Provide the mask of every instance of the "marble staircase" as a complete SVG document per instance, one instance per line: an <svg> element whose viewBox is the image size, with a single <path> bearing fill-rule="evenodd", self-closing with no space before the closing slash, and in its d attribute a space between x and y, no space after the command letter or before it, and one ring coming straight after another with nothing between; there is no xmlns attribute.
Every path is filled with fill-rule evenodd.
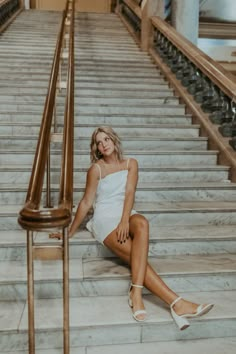
<svg viewBox="0 0 236 354"><path fill-rule="evenodd" d="M130 276L130 270L108 250L97 242L83 226L70 241L71 354L116 354L121 352L159 354L184 354L190 352L229 354L235 351L236 317L236 185L229 179L230 167L218 165L218 151L208 150L208 139L200 136L200 126L192 123L192 119L168 85L163 76L146 54L141 52L119 20L116 15L76 14L75 121L75 153L74 198L76 204L83 192L86 172L89 165L89 145L91 133L96 126L110 124L120 134L126 154L137 158L140 168L140 175L135 204L135 208L150 220L150 238L149 261L171 288L188 299L199 302L215 302L215 308L206 316L191 321L191 327L183 332L179 331L173 322L167 307L145 289L144 297L149 319L141 324L134 321L127 303L127 293ZM23 12L0 38L0 261L0 352L4 354L27 354L26 255L26 236L17 223L17 216L25 197L44 104L54 47L61 14L54 12L29 11ZM35 266L36 325L36 345L38 354L57 354L62 352L62 295L61 262L44 262L36 261ZM52 143L52 198L56 201L58 189L60 143ZM63 98L59 96L57 113L60 131L62 128ZM35 233L38 243L48 239L48 233Z"/></svg>

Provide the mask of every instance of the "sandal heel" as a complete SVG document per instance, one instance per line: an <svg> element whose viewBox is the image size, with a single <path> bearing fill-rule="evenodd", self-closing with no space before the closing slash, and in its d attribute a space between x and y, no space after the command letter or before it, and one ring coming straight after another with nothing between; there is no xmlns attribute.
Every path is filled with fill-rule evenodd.
<svg viewBox="0 0 236 354"><path fill-rule="evenodd" d="M170 306L171 314L173 319L180 330L183 330L189 327L190 325L188 321L185 317L182 316L177 314L174 310L173 308L176 303L183 298L179 297L178 298L174 300L172 304Z"/></svg>

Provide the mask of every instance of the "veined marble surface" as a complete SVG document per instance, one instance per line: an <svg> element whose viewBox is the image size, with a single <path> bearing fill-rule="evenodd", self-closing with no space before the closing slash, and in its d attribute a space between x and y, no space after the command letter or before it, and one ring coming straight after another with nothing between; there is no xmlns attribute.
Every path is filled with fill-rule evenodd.
<svg viewBox="0 0 236 354"><path fill-rule="evenodd" d="M235 354L236 339L232 337L228 337L226 338L217 338L205 339L182 341L171 341L155 343L146 343L117 345L109 346L111 345L103 346L89 346L85 348L81 347L74 348L70 348L70 354L118 354L122 353L139 354L157 354L157 348L158 350L158 354L189 354L190 351L193 354L209 354L210 352L214 352L214 354ZM47 350L37 350L37 354L61 354L63 349L49 349ZM15 351L13 352L1 353L4 354L28 354L28 351Z"/></svg>

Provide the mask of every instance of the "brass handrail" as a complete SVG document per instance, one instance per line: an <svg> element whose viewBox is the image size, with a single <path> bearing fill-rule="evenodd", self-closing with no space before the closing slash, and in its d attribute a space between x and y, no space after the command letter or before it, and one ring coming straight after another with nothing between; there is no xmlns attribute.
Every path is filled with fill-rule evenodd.
<svg viewBox="0 0 236 354"><path fill-rule="evenodd" d="M24 207L20 210L18 221L22 228L27 229L27 283L28 305L28 342L29 354L35 354L35 327L34 304L34 260L63 260L63 332L64 354L69 354L70 349L69 334L69 257L68 226L71 220L73 203L73 155L74 101L74 14L75 4L74 0L67 0L66 7L62 17L61 26L54 55L49 84L39 136L30 180L28 190ZM55 105L57 89L65 85L60 82L60 67L64 54L68 58L67 73L67 88L65 104L61 170L58 206L52 209L48 206L40 209L45 172L47 168L47 201L49 199L48 192L50 192L50 170L50 146L52 126L55 121ZM42 231L54 228L62 228L62 241L59 245L46 242L36 243L34 239L34 230ZM69 46L67 53L63 53L64 45L68 39ZM65 30L69 27L69 33Z"/></svg>
<svg viewBox="0 0 236 354"><path fill-rule="evenodd" d="M41 198L47 159L50 142L50 137L53 118L53 114L55 101L59 68L65 25L66 15L70 1L68 0L66 9L63 13L61 28L58 38L54 56L46 101L34 161L25 204L19 214L18 222L25 230L39 230L47 228L64 227L68 226L71 220L71 213L73 201L73 139L74 91L74 78L73 59L74 43L73 39L70 41L69 54L67 99L66 103L64 132L63 145L63 152L59 198L58 208L48 209L39 209ZM71 31L70 35L73 37L74 30L71 25ZM73 21L73 15L70 20Z"/></svg>

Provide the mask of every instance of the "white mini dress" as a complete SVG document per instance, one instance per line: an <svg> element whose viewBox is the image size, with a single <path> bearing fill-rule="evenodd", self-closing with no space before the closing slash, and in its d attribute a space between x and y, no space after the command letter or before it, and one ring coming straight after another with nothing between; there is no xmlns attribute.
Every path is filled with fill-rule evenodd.
<svg viewBox="0 0 236 354"><path fill-rule="evenodd" d="M127 169L112 173L107 175L103 178L101 178L101 168L98 164L94 164L99 168L100 174L100 178L97 189L95 199L94 206L93 204L94 212L93 217L89 221L86 226L87 228L100 243L103 243L105 239L112 231L116 229L121 219L124 204L126 184L127 180L128 170L128 166L129 160L127 160ZM136 210L132 210L131 215L137 214Z"/></svg>

